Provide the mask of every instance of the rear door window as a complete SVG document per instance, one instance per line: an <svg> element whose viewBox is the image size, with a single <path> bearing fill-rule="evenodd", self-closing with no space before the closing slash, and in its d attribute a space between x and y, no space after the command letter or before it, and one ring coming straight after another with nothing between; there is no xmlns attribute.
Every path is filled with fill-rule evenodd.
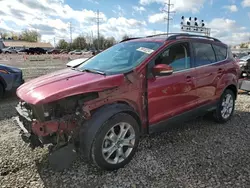
<svg viewBox="0 0 250 188"><path fill-rule="evenodd" d="M218 61L222 61L226 59L227 57L227 48L222 46L214 45L213 46L217 60Z"/></svg>
<svg viewBox="0 0 250 188"><path fill-rule="evenodd" d="M204 43L200 43L196 42L194 43L193 44L194 51L195 57L195 62L196 66L201 66L208 65L212 63L216 62L216 59L214 51L211 44Z"/></svg>

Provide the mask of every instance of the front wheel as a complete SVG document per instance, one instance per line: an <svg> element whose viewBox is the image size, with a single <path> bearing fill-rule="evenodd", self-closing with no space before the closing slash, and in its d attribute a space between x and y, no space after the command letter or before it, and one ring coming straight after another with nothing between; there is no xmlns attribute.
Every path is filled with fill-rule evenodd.
<svg viewBox="0 0 250 188"><path fill-rule="evenodd" d="M222 95L220 100L217 106L217 108L214 113L214 118L217 122L222 123L224 123L228 121L232 116L234 112L235 106L235 95L232 90L227 89Z"/></svg>
<svg viewBox="0 0 250 188"><path fill-rule="evenodd" d="M92 144L91 155L92 161L99 167L106 170L115 170L124 167L128 163L129 163L132 158L133 157L138 146L139 140L139 126L137 122L133 117L129 115L124 113L114 115L111 119L104 123L97 134L95 139Z"/></svg>

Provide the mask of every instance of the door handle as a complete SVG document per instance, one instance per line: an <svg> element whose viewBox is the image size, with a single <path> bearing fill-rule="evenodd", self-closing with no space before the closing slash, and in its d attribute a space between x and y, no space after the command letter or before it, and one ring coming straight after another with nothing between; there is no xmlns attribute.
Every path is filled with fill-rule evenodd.
<svg viewBox="0 0 250 188"><path fill-rule="evenodd" d="M219 75L220 74L223 72L222 68L219 68L218 71Z"/></svg>
<svg viewBox="0 0 250 188"><path fill-rule="evenodd" d="M190 76L186 76L186 80L187 82L191 82L192 81L192 77Z"/></svg>

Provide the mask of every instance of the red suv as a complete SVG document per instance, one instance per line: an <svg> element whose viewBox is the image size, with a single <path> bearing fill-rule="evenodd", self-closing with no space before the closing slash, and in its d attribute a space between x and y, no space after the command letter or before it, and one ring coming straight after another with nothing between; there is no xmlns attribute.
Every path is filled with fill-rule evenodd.
<svg viewBox="0 0 250 188"><path fill-rule="evenodd" d="M18 88L17 95L21 100L16 108L20 115L18 121L23 133L23 138L33 147L42 146L50 143L52 153L58 154L62 151L70 152L73 148L81 153L87 160L92 162L102 169L112 170L121 168L131 160L136 150L141 135L163 130L169 125L185 121L195 116L199 116L211 111L216 122L225 123L230 119L234 111L238 85L239 67L235 61L229 48L216 38L187 34L177 34L167 35L163 34L140 38L127 39L94 56L76 67L64 69L29 81Z"/></svg>

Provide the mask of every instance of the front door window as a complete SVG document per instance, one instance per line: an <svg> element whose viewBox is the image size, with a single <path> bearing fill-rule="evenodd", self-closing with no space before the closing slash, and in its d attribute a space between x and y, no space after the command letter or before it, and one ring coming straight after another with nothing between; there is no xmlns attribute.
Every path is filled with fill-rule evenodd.
<svg viewBox="0 0 250 188"><path fill-rule="evenodd" d="M155 62L156 66L158 64L165 64L169 65L173 68L174 72L183 70L188 69L191 67L190 58L190 51L188 47L188 43L180 43L182 44L177 44L172 46L166 50L160 55L156 58Z"/></svg>

